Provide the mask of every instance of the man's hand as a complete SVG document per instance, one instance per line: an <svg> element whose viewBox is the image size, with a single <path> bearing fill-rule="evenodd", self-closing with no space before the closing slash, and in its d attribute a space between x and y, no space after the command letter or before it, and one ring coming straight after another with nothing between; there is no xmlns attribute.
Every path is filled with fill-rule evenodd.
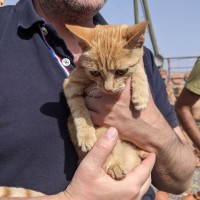
<svg viewBox="0 0 200 200"><path fill-rule="evenodd" d="M90 115L94 124L99 126L103 126L103 125L116 127L118 130L124 127L124 122L133 118L132 114L132 108L131 110L132 105L130 102L130 80L128 80L125 90L122 93L118 94L108 94L102 93L95 88L95 87L96 86L87 88L85 92L87 94L85 98L86 105L89 111L90 111Z"/></svg>
<svg viewBox="0 0 200 200"><path fill-rule="evenodd" d="M64 193L68 200L112 200L114 199L119 200L123 199L124 200L137 200L141 199L146 192L150 186L151 182L150 175L151 175L151 171L155 162L155 154L151 153L144 159L140 165L127 174L125 178L119 181L115 180L105 173L103 169L103 165L107 157L110 153L114 147L118 138L118 134L116 128L110 128L95 144L91 151L87 155L80 164L70 184Z"/></svg>
<svg viewBox="0 0 200 200"><path fill-rule="evenodd" d="M168 124L165 119L156 106L151 95L147 107L144 111L140 112L134 110L134 106L130 102L130 80L128 80L124 91L120 94L116 94L112 95L108 94L98 94L98 99L91 96L86 96L86 103L87 107L90 111L90 114L94 124L101 126L104 125L108 127L115 127L119 132L120 138L131 142L142 149L148 152L152 152L156 153L156 163L152 175L153 184L159 189L168 192L178 194L184 192L189 187L193 172L195 171L196 160L192 150L184 141L184 137L179 127L175 127L174 130Z"/></svg>
<svg viewBox="0 0 200 200"><path fill-rule="evenodd" d="M103 126L104 125L109 127L111 126L117 128L120 134L120 138L131 141L137 146L147 151L152 152L156 152L158 148L154 148L156 144L151 144L152 136L157 134L153 128L151 127L155 127L162 130L164 129L160 125L160 120L162 119L170 130L169 124L168 126L161 114L155 105L150 93L150 99L147 107L144 111L140 112L135 110L133 105L130 100L130 78L127 82L125 90L121 93L112 95L112 94L99 93L97 98L91 95L86 96L86 104L90 112L93 123L99 126ZM89 94L93 94L93 88L88 88L88 91L85 91ZM150 130L147 132L142 131L142 127ZM164 135L165 131L162 131L163 136ZM159 138L162 136L160 135L157 137ZM162 143L162 141L157 140ZM159 145L162 146L162 144Z"/></svg>

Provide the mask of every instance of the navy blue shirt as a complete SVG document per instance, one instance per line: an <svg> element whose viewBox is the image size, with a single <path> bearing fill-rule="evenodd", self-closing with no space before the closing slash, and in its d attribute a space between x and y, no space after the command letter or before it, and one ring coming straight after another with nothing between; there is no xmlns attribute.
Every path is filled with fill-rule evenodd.
<svg viewBox="0 0 200 200"><path fill-rule="evenodd" d="M67 48L64 42L58 35L53 25L46 24L45 20L38 16L35 11L31 0L21 0L14 6L8 6L0 8L0 185L24 187L29 189L38 190L47 194L54 194L64 190L69 183L77 167L77 157L72 143L69 138L66 123L69 112L62 90L62 85L66 75L59 63L64 59L68 59L67 67L69 71L74 68L72 55ZM169 104L164 83L154 62L152 53L145 47L144 64L155 103L171 126L175 128L178 124L173 107ZM52 51L59 55L60 61L55 57ZM45 34L42 28L43 26L48 33Z"/></svg>

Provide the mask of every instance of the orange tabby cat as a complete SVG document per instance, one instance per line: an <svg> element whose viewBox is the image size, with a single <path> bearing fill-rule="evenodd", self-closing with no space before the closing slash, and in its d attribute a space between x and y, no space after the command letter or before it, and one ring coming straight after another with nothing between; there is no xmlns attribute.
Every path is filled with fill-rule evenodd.
<svg viewBox="0 0 200 200"><path fill-rule="evenodd" d="M79 44L83 52L79 60L81 66L74 69L69 78L66 78L63 85L66 98L72 114L71 118L68 121L69 132L81 160L94 144L97 138L108 129L105 127L95 128L92 122L88 111L85 106L83 95L84 88L96 82L98 88L103 92L112 93L117 93L122 91L125 87L125 83L128 78L132 76L132 100L136 110L143 110L147 105L149 97L148 89L149 89L147 78L143 66L143 52L144 36L147 22L143 22L134 26L118 25L117 26L109 25L104 26L100 25L93 28L85 28L76 26L66 25L67 28L78 38ZM141 162L140 150L139 150L132 144L119 139L114 149L104 164L104 170L115 179L121 179L131 170ZM29 197L44 196L45 194L22 188L0 187L0 197Z"/></svg>
<svg viewBox="0 0 200 200"><path fill-rule="evenodd" d="M83 91L87 86L95 83L97 88L103 92L111 94L122 92L125 88L126 80L131 76L132 101L136 110L141 110L146 108L149 98L149 87L143 64L143 49L145 29L148 23L145 21L134 26L120 25L100 25L93 28L85 28L77 26L67 25L66 26L77 38L82 51L79 61L80 66L73 70L69 78L66 78L63 85L66 98L71 111L72 117L69 121L68 124L70 135L78 153L80 160L85 156L84 152L88 152L92 147L99 136L107 130L105 127L95 128L92 122L83 97ZM118 140L117 145L104 164L104 170L114 178L119 179L123 178L126 174L128 172L141 162L140 154L142 151L137 149L135 146L122 140Z"/></svg>

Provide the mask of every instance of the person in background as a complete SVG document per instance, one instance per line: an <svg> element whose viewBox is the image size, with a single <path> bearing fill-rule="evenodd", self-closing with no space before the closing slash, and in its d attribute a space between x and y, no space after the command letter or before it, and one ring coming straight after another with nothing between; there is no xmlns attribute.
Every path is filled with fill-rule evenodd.
<svg viewBox="0 0 200 200"><path fill-rule="evenodd" d="M170 104L174 105L176 100L176 98L174 94L173 88L173 84L171 80L167 80L167 71L165 69L161 68L159 68L159 71L163 80L166 85L166 90Z"/></svg>
<svg viewBox="0 0 200 200"><path fill-rule="evenodd" d="M117 98L107 94L103 94L98 98L86 96L86 101L93 123L100 126L104 125L112 127L94 146L78 167L77 156L73 145L70 140L66 123L67 118L70 114L64 96L62 87L64 79L69 76L80 56L81 50L75 37L65 28L65 24L72 24L87 27L93 27L98 24L106 24L99 12L106 0L19 0L15 6L7 6L0 8L0 50L1 54L0 65L0 174L0 186L24 187L42 192L48 195L45 199L92 200L133 199L137 200L142 198L146 200L154 199L154 193L147 178L151 175L153 185L159 189L172 193L181 193L188 188L195 168L195 158L191 149L187 144L178 125L178 121L174 109L169 103L163 81L155 64L151 51L145 47L143 60L150 87L150 98L147 108L140 113L136 112L130 102L130 82L126 84L126 89ZM127 140L150 153L144 161L121 181L116 181L103 172L102 165L115 144L119 132L119 138Z"/></svg>
<svg viewBox="0 0 200 200"><path fill-rule="evenodd" d="M192 107L191 111L194 119L195 119L196 122L198 127L200 127L200 121L199 123L200 117L200 98ZM184 80L186 83L189 77L191 72L186 72L184 76Z"/></svg>
<svg viewBox="0 0 200 200"><path fill-rule="evenodd" d="M198 57L196 62L191 72L181 93L176 102L175 107L181 125L197 149L200 150L200 108L199 104L200 96L200 57Z"/></svg>

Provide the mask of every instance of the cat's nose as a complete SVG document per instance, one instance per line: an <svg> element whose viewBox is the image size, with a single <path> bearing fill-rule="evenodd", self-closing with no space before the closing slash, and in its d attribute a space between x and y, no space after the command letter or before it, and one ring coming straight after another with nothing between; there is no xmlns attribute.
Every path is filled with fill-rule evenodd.
<svg viewBox="0 0 200 200"><path fill-rule="evenodd" d="M113 91L113 84L110 82L108 81L104 83L104 90L108 93L112 93Z"/></svg>
<svg viewBox="0 0 200 200"><path fill-rule="evenodd" d="M105 89L106 93L113 93L114 91L113 92L113 87L110 87L106 86L108 87L104 86L104 91Z"/></svg>

